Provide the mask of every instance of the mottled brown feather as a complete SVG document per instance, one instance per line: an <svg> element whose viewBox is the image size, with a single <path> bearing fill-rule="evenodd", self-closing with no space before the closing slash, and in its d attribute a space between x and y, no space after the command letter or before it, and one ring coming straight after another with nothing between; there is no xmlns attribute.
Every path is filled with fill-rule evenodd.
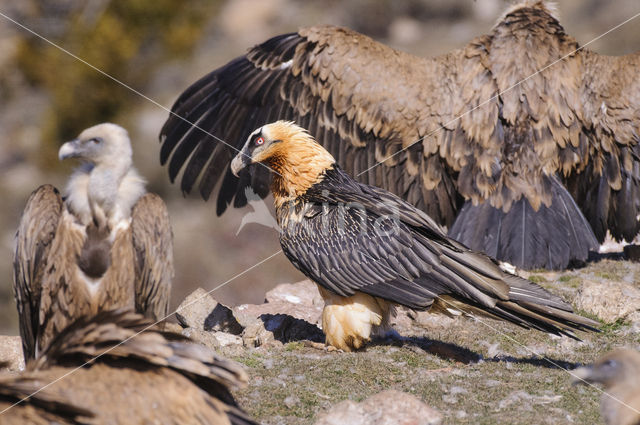
<svg viewBox="0 0 640 425"><path fill-rule="evenodd" d="M171 285L174 274L173 251L173 236L170 224L168 210L160 197L154 194L146 194L135 205L132 212L132 239L135 252L135 304L136 310L155 320L163 320L168 314Z"/></svg>
<svg viewBox="0 0 640 425"><path fill-rule="evenodd" d="M152 322L139 315L124 311L108 311L91 318L80 318L55 338L39 359L29 364L26 371L18 375L0 375L0 411L58 378L64 377L3 414L2 424L45 423L121 424L138 423L189 424L256 424L237 406L229 389L245 386L248 377L239 365L218 356L210 350L179 335L163 333L152 327ZM91 364L85 362L99 355Z"/></svg>
<svg viewBox="0 0 640 425"><path fill-rule="evenodd" d="M116 229L96 229L93 222L86 228L78 223L74 215L68 211L56 190L52 186L46 185L36 190L28 202L18 230L14 266L14 285L20 318L20 326L25 359L33 358L59 333L78 317L95 314L105 309L125 307L132 308L158 321L166 316L173 272L172 239L166 207L157 195L146 194L135 204L130 224L128 220ZM97 255L103 257L108 254L108 267L100 272L98 277L85 276L87 255L86 251L93 244L99 246ZM86 283L92 279L101 283ZM109 250L105 253L105 243Z"/></svg>
<svg viewBox="0 0 640 425"><path fill-rule="evenodd" d="M638 54L611 58L583 49L563 29L544 2L528 2L511 8L489 34L477 37L465 47L434 58L418 58L383 45L366 36L344 28L321 26L301 29L298 33L275 37L193 84L175 103L172 112L193 122L205 114L211 119L198 123L205 130L240 147L251 130L276 119L292 119L306 128L334 156L338 164L362 182L388 189L425 211L441 225L452 226L464 199L475 206L486 203L506 215L514 204L524 199L534 214L555 202L551 179L562 178L600 241L608 229L616 238L631 239L640 229L640 165L638 148L640 115ZM163 162L171 156L171 177L187 162L186 147L217 142L172 115L162 128ZM584 236L571 247L571 260L583 261L596 244L588 225L576 224L577 206L570 214L554 204L555 214L565 214L562 228L540 234L523 233L525 238L545 239L541 246L552 243L555 236L576 231ZM218 203L218 214L237 196L236 207L247 202L240 198L249 179L234 179L228 170L231 148L209 151L212 164L202 178L227 168ZM187 164L184 174L194 179L182 189L189 191L201 169ZM203 195L207 198L214 185L210 180ZM535 253L542 258L555 255L552 251ZM217 120L231 105L235 112ZM475 240L478 249L488 249L482 241ZM377 161L384 164L368 171Z"/></svg>

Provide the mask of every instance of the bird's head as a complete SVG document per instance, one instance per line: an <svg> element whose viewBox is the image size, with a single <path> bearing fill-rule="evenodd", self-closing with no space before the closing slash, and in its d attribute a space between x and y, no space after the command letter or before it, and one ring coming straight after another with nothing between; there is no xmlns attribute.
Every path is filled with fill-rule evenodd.
<svg viewBox="0 0 640 425"><path fill-rule="evenodd" d="M574 378L573 383L575 384L587 382L590 383L602 383L606 389L619 382L624 381L629 378L636 379L640 379L640 353L630 349L619 349L606 354L591 365L581 367L573 371Z"/></svg>
<svg viewBox="0 0 640 425"><path fill-rule="evenodd" d="M63 144L59 151L59 159L62 160L69 158L77 158L96 165L104 163L116 162L123 163L127 160L131 161L132 152L130 140L127 131L123 128L115 124L107 123L102 123L86 129L82 131L78 137Z"/></svg>
<svg viewBox="0 0 640 425"><path fill-rule="evenodd" d="M332 167L335 163L335 159L304 129L291 122L283 121L278 121L263 126L252 133L241 150L231 162L231 171L237 176L244 169L253 164L262 164L267 167L273 172L272 189L275 196L295 196L303 192L318 180L324 171Z"/></svg>

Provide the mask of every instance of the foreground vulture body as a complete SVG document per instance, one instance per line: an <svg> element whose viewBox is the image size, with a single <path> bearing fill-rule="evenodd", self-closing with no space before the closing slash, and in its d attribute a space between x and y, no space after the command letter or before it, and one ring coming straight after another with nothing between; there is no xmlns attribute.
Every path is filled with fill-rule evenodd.
<svg viewBox="0 0 640 425"><path fill-rule="evenodd" d="M640 425L640 352L630 349L617 349L598 359L594 364L582 367L573 371L574 383L600 383L605 387L601 399L601 415L606 425Z"/></svg>
<svg viewBox="0 0 640 425"><path fill-rule="evenodd" d="M419 58L390 48L348 29L333 27L302 28L299 32L274 37L197 81L180 96L161 132L161 162L167 163L172 182L183 167L181 187L186 193L196 187L206 199L221 179L217 210L220 215L232 201L237 208L246 204L245 187L250 184L263 197L268 191L265 175L234 177L227 166L252 129L279 119L293 120L306 129L334 156L341 167L362 182L387 189L424 211L439 224L450 228L449 235L473 249L524 268L563 269L573 262L583 262L605 237L608 229L616 239L632 240L639 231L640 195L640 81L637 77L640 54L617 57L601 56L585 49L574 52L580 46L567 34L542 2L531 2L511 8L489 34L477 37L464 48L433 58Z"/></svg>
<svg viewBox="0 0 640 425"><path fill-rule="evenodd" d="M59 152L60 159L76 157L84 161L68 181L65 199L52 185L44 185L34 191L28 201L17 232L14 265L14 288L18 309L20 330L25 358L32 358L58 333L76 318L108 308L129 307L156 320L162 319L167 315L173 268L172 236L166 206L158 196L145 193L144 182L132 166L130 141L126 130L114 124L101 124L83 131L78 138L63 145Z"/></svg>
<svg viewBox="0 0 640 425"><path fill-rule="evenodd" d="M100 313L91 319L82 318L76 321L55 338L38 359L30 363L23 373L0 375L0 422L4 425L45 424L107 424L244 425L255 424L237 405L230 392L230 388L246 385L247 377L239 365L215 355L212 351L177 334L163 333L153 328L150 320L133 313L121 311L109 311Z"/></svg>
<svg viewBox="0 0 640 425"><path fill-rule="evenodd" d="M253 133L231 164L232 172L237 173L246 168L269 167L273 172L271 187L275 202L282 249L293 265L318 285L325 302L322 318L323 328L329 345L345 350L358 349L379 329L385 329L395 303L415 309L444 308L482 314L556 334L573 336L572 329L593 330L598 323L572 313L571 307L536 284L501 270L496 262L483 254L472 251L447 236L435 222L420 210L387 191L357 182L340 168L333 157L303 129L290 122L279 121L264 126Z"/></svg>

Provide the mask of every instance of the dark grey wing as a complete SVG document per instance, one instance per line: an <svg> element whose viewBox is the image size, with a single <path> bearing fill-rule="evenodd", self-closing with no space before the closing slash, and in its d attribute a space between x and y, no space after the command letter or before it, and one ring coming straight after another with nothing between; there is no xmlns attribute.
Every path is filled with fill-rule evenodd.
<svg viewBox="0 0 640 425"><path fill-rule="evenodd" d="M455 307L466 306L521 325L551 332L571 334L571 329L592 328L596 323L571 313L571 307L557 297L533 283L502 271L497 263L482 253L472 251L444 235L437 225L425 214L389 192L356 183L342 173L338 185L324 182L303 196L308 200L307 209L293 215L281 234L283 250L292 263L311 279L334 293L347 296L359 291L413 308L426 308L436 300L448 299Z"/></svg>
<svg viewBox="0 0 640 425"><path fill-rule="evenodd" d="M161 320L165 318L168 312L172 280L174 275L173 252L173 239L167 207L159 196L148 193L139 199L133 208L131 225L135 255L136 284L135 289L135 306L137 311L156 320Z"/></svg>
<svg viewBox="0 0 640 425"><path fill-rule="evenodd" d="M50 185L43 185L34 191L29 198L21 219L16 236L16 246L13 265L14 271L14 291L19 317L19 325L25 359L33 358L35 354L36 344L40 326L40 302L43 279L47 265L47 258L56 234L59 222L64 206L63 201L57 189Z"/></svg>

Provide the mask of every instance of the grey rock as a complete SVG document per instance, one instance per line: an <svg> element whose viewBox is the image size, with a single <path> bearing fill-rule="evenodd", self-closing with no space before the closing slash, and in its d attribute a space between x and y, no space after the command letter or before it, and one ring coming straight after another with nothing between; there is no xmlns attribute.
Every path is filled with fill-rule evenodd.
<svg viewBox="0 0 640 425"><path fill-rule="evenodd" d="M316 422L316 425L340 425L344 424L357 425L436 425L442 423L442 414L412 395L394 390L387 390L372 396L359 403L350 400L344 401L331 408L329 412L321 415Z"/></svg>
<svg viewBox="0 0 640 425"><path fill-rule="evenodd" d="M284 301L294 304L298 304L323 308L324 302L318 290L317 285L309 280L305 280L294 284L280 284L265 294L265 301L269 303Z"/></svg>
<svg viewBox="0 0 640 425"><path fill-rule="evenodd" d="M633 313L640 310L640 285L619 281L608 281L604 283L585 280L580 287L576 298L574 302L576 307L589 313L595 315L606 323L612 323L620 319L625 319Z"/></svg>
<svg viewBox="0 0 640 425"><path fill-rule="evenodd" d="M188 328L190 327L203 330L205 320L218 304L218 302L211 297L208 292L201 288L198 288L184 299L176 311L176 317L178 321L183 327Z"/></svg>
<svg viewBox="0 0 640 425"><path fill-rule="evenodd" d="M307 322L311 324L315 325L321 322L322 307L311 306L304 304L295 304L285 301L275 301L262 304L245 304L234 307L233 310L234 315L240 324L246 327L256 319L265 314L273 315L282 314L290 316Z"/></svg>
<svg viewBox="0 0 640 425"><path fill-rule="evenodd" d="M213 335L217 340L221 347L236 346L241 346L243 343L242 338L236 335L224 332L213 332Z"/></svg>
<svg viewBox="0 0 640 425"><path fill-rule="evenodd" d="M198 288L193 292L181 303L176 312L176 317L181 325L186 328L193 328L201 330L210 331L225 332L237 335L241 334L243 330L243 326L236 320L231 309L218 302L214 299L202 288Z"/></svg>
<svg viewBox="0 0 640 425"><path fill-rule="evenodd" d="M253 322L246 326L242 335L243 344L247 347L255 347L277 345L283 345L280 341L275 340L273 333L265 329L264 322L256 318Z"/></svg>
<svg viewBox="0 0 640 425"><path fill-rule="evenodd" d="M255 347L267 345L278 346L289 341L308 340L320 342L324 340L324 336L318 325L321 321L321 315L324 304L315 284L307 280L294 284L281 284L266 294L266 302L262 304L245 304L232 308L233 316L244 329L242 336L244 345L248 347Z"/></svg>
<svg viewBox="0 0 640 425"><path fill-rule="evenodd" d="M182 335L183 335L212 349L217 349L221 347L221 345L215 335L211 332L207 332L203 330L195 328L188 327L182 331Z"/></svg>
<svg viewBox="0 0 640 425"><path fill-rule="evenodd" d="M15 371L24 370L25 366L20 336L0 336L0 371L4 370Z"/></svg>

